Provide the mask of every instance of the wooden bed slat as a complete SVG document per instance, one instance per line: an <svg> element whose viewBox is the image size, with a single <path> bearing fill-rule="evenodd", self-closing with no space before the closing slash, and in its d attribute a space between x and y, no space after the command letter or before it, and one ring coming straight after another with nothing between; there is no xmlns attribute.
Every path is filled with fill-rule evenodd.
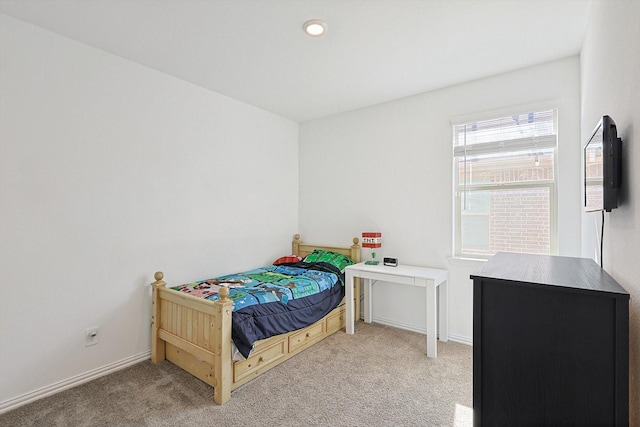
<svg viewBox="0 0 640 427"><path fill-rule="evenodd" d="M170 343L175 346L183 349L189 352L199 360L203 361L212 365L214 365L215 361L215 357L214 353L206 350L184 339L169 332L164 330L159 330L159 337L168 343Z"/></svg>
<svg viewBox="0 0 640 427"><path fill-rule="evenodd" d="M213 314L214 311L212 305L212 301L177 291L168 288L164 287L159 288L160 298L167 301L173 302L181 306L189 307L197 311L207 312Z"/></svg>
<svg viewBox="0 0 640 427"><path fill-rule="evenodd" d="M215 388L216 387L214 370L212 365L203 361L198 360L190 353L180 348L169 343L166 343L166 355L168 360L190 373L204 382Z"/></svg>

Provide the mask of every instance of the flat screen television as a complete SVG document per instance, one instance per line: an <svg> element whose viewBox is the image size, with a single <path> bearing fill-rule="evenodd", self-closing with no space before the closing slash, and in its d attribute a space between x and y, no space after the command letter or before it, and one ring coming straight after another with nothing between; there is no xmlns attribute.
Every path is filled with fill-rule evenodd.
<svg viewBox="0 0 640 427"><path fill-rule="evenodd" d="M621 182L621 157L622 141L617 136L616 125L612 118L606 115L601 118L584 148L584 204L586 212L601 211L609 212L618 207L618 199Z"/></svg>

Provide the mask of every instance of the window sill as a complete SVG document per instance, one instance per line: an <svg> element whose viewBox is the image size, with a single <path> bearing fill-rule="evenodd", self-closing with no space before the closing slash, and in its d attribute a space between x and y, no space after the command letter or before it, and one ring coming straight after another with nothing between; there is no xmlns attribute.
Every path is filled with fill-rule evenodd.
<svg viewBox="0 0 640 427"><path fill-rule="evenodd" d="M456 256L452 256L454 257L448 257L448 262L453 265L479 265L486 262L488 259L471 258Z"/></svg>

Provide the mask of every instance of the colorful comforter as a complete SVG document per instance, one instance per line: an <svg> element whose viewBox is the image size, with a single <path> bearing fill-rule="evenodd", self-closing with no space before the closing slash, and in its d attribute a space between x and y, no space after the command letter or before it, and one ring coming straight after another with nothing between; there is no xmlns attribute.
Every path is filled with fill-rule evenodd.
<svg viewBox="0 0 640 427"><path fill-rule="evenodd" d="M232 339L243 356L248 357L255 341L305 327L321 319L338 305L344 296L344 276L339 268L327 262L308 262L302 261L285 265L272 265L244 272L178 286L171 289L212 300L219 299L218 291L223 285L229 288L229 297L234 303L232 319Z"/></svg>

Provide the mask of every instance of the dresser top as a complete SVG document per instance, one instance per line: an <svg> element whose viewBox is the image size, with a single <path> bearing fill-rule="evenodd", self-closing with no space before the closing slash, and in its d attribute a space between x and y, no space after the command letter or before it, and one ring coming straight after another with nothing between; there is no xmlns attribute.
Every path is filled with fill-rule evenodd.
<svg viewBox="0 0 640 427"><path fill-rule="evenodd" d="M628 292L621 286L593 260L584 258L508 253L498 253L491 258L479 269L471 275L471 279L482 278L537 284L589 291L602 292L617 294L621 297L629 298Z"/></svg>

